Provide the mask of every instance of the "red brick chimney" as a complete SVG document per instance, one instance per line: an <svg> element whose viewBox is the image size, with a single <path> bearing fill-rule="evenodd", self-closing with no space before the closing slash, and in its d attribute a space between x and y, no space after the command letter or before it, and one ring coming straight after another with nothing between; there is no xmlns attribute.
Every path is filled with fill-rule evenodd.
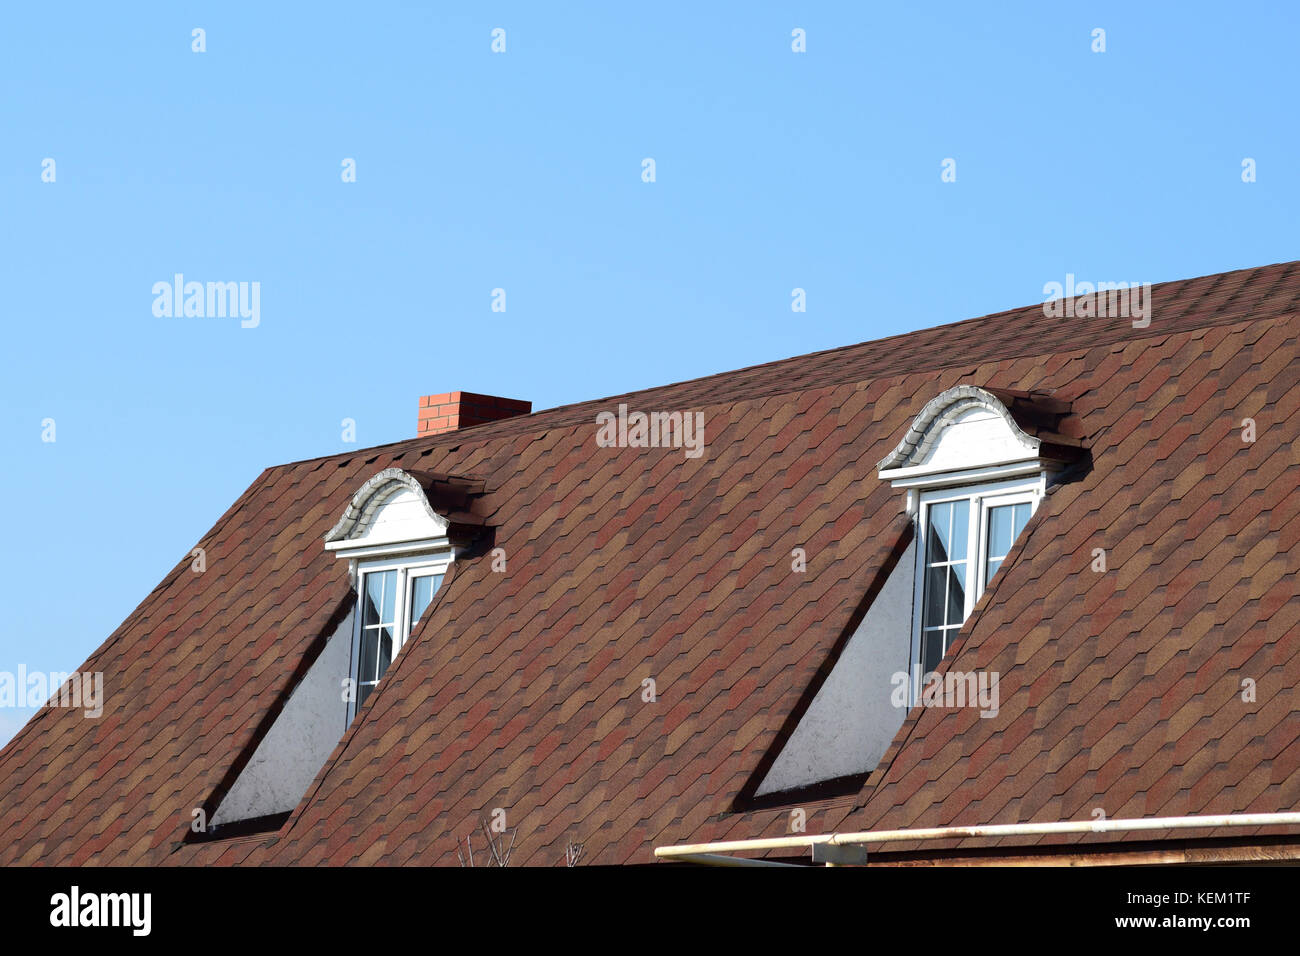
<svg viewBox="0 0 1300 956"><path fill-rule="evenodd" d="M531 402L458 391L449 393L422 396L419 401L418 436L439 434L530 413Z"/></svg>

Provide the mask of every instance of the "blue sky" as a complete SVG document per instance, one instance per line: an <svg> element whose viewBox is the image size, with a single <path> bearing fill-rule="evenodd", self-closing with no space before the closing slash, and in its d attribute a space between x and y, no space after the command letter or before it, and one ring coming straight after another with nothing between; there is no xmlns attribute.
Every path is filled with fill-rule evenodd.
<svg viewBox="0 0 1300 956"><path fill-rule="evenodd" d="M1044 283L1065 278L1155 282L1293 259L1300 184L1295 7L1179 4L840 4L535 3L9 5L0 31L0 251L7 306L0 396L1 484L9 536L0 564L12 600L0 636L0 671L74 671L266 466L413 436L418 395L458 388L526 399L543 409L1040 302ZM152 287L179 272L192 280L260 283L259 326L234 319L155 317ZM33 711L0 707L0 742ZM793 288L806 289L807 313L791 312ZM506 289L506 313L491 312L492 289ZM343 442L342 419L356 420L357 444ZM791 52L793 29L806 30L806 53ZM341 182L343 159L356 160L356 183ZM1245 157L1257 161L1257 182L1242 183ZM506 52L492 53L492 29L505 29ZM941 163L956 160L956 182L941 183ZM642 159L655 159L656 182L642 182ZM205 30L206 53L192 52L192 29ZM1092 52L1096 27L1106 30L1106 52ZM55 420L55 442L42 441L44 419ZM55 182L42 182L44 159L54 159Z"/></svg>

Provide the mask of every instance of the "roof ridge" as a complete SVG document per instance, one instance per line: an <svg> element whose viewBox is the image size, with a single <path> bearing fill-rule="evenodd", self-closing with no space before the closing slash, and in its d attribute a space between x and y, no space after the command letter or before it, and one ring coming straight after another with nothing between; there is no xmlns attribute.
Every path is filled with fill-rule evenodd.
<svg viewBox="0 0 1300 956"><path fill-rule="evenodd" d="M451 447L465 441L484 440L577 424L565 417L579 411L642 396L647 396L693 386L700 387L772 371L833 356L847 356L855 352L884 349L891 343L947 332L1001 318L1042 314L1042 302L951 322L788 357L632 391L570 403L435 436L416 436L348 452L341 452L284 463L278 467L294 466L369 453L381 453L401 445L426 448ZM1066 349L1046 345L1039 337L1026 337L974 357L967 355L930 364L927 368L937 370L976 363L983 364L1014 358L1028 358L1084 349L1104 342L1085 343ZM1272 319L1274 315L1247 317L1236 311L1204 316L1175 328L1166 326L1129 327L1130 341L1199 330L1206 327ZM1232 276L1254 277L1267 270L1300 267L1300 259L1256 267L1154 283L1151 292L1196 282L1211 281L1210 295ZM774 395L888 376L874 374L841 381L812 384L789 383L788 387L766 390L763 395ZM696 402L699 407L742 400L742 398ZM1226 303L1241 298L1239 289L1228 296ZM1026 351L1039 343L1044 345L1043 351ZM897 374L905 374L910 370L901 368Z"/></svg>

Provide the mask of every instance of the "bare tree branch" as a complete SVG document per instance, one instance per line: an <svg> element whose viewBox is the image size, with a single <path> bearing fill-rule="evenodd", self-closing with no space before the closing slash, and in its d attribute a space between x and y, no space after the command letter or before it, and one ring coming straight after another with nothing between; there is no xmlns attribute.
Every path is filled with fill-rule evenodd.
<svg viewBox="0 0 1300 956"><path fill-rule="evenodd" d="M490 822L487 818L480 818L480 826L485 840L487 852L486 866L507 867L509 863L517 835L517 828L511 828L509 846L504 845L504 834L497 834L493 832ZM470 835L465 837L466 851L462 856L458 840L457 847L457 855L460 866L475 867Z"/></svg>

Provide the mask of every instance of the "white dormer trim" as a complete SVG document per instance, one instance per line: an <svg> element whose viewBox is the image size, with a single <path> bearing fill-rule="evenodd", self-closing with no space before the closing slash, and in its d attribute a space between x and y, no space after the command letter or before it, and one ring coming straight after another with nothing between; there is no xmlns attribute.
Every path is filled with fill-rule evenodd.
<svg viewBox="0 0 1300 956"><path fill-rule="evenodd" d="M387 468L368 480L355 494L339 521L325 536L325 548L341 557L356 559L416 552L444 551L449 549L448 534L449 522L432 508L422 487L413 476L398 468Z"/></svg>
<svg viewBox="0 0 1300 956"><path fill-rule="evenodd" d="M1041 457L1041 441L1022 430L1004 404L988 390L964 384L944 391L924 406L899 444L878 465L879 477L900 488L919 489L992 482L1034 475L1043 475L1060 470L1061 462ZM915 497L909 494L909 512L915 513Z"/></svg>
<svg viewBox="0 0 1300 956"><path fill-rule="evenodd" d="M927 403L915 419L901 442L878 466L882 473L920 464L947 426L972 409L983 408L1001 420L1010 439L1021 447L1026 455L1037 455L1040 443L1021 429L1004 405L990 392L977 386L963 385L946 390Z"/></svg>

